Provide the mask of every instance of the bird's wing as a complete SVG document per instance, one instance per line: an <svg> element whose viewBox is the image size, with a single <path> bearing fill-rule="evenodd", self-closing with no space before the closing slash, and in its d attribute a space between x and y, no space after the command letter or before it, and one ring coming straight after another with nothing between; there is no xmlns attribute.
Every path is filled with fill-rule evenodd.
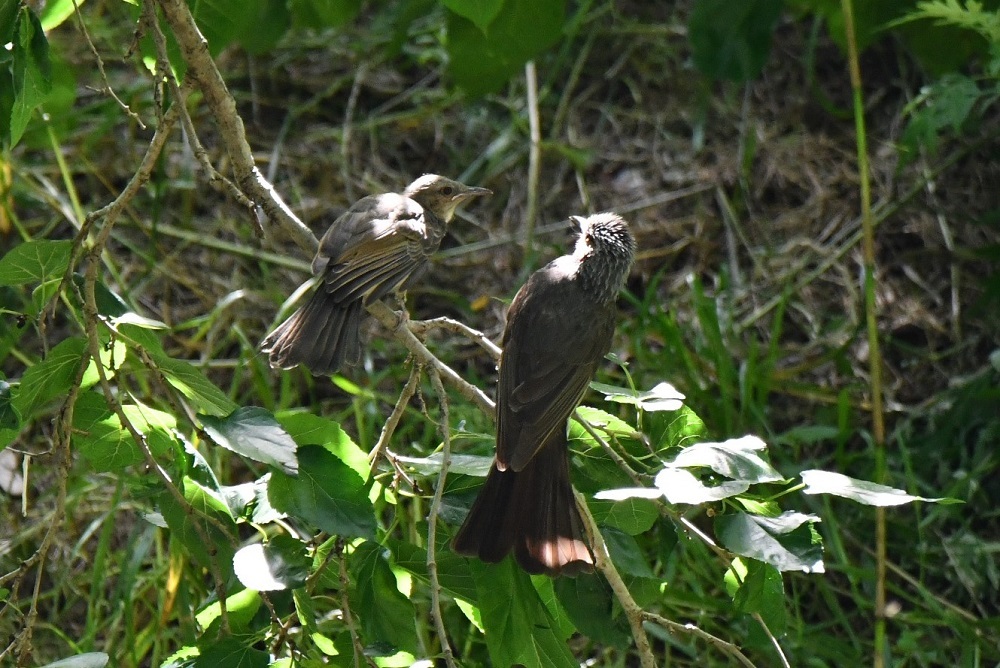
<svg viewBox="0 0 1000 668"><path fill-rule="evenodd" d="M515 298L509 311L500 366L497 400L497 461L500 466L521 470L555 429L565 429L566 421L586 391L599 363L610 346L614 325L614 308L596 304L579 290L579 286L549 270L551 265L537 274L548 271L547 276L532 277Z"/></svg>
<svg viewBox="0 0 1000 668"><path fill-rule="evenodd" d="M315 272L322 272L325 291L341 302L354 300L363 296L369 301L380 298L397 288L414 272L426 263L426 255L423 251L427 230L424 209L413 200L396 194L386 194L363 198L335 221L322 240L313 268Z"/></svg>

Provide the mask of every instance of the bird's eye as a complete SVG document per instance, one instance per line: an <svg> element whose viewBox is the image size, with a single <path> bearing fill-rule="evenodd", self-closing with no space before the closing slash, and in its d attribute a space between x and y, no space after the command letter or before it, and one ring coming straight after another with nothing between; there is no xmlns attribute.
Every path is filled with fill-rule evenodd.
<svg viewBox="0 0 1000 668"><path fill-rule="evenodd" d="M451 196L454 194L455 190L452 186L446 186L442 188L440 192L445 196Z"/></svg>

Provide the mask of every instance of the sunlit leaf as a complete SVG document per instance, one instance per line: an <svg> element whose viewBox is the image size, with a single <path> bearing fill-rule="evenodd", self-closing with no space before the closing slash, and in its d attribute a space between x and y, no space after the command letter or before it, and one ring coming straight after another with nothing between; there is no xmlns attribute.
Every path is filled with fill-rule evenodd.
<svg viewBox="0 0 1000 668"><path fill-rule="evenodd" d="M367 455L335 421L306 412L297 411L276 413L275 417L288 434L301 446L310 445L319 445L345 463L366 481L370 475L370 465Z"/></svg>
<svg viewBox="0 0 1000 668"><path fill-rule="evenodd" d="M103 652L88 652L46 664L40 668L104 668L108 663L110 659L109 655Z"/></svg>
<svg viewBox="0 0 1000 668"><path fill-rule="evenodd" d="M674 411L680 409L685 396L670 384L666 382L661 382L648 391L634 391L629 388L619 387L595 382L591 382L590 387L606 396L607 400L619 403L634 405L646 412L667 411Z"/></svg>
<svg viewBox="0 0 1000 668"><path fill-rule="evenodd" d="M199 369L187 362L174 359L162 354L153 353L152 357L169 384L194 403L197 408L202 412L221 417L229 414L234 411L237 407L219 388L209 381Z"/></svg>
<svg viewBox="0 0 1000 668"><path fill-rule="evenodd" d="M689 471L672 467L667 467L659 472L655 479L656 486L670 503L695 505L717 501L744 493L749 489L750 483L742 480L726 481L716 485L706 485Z"/></svg>
<svg viewBox="0 0 1000 668"><path fill-rule="evenodd" d="M204 414L198 416L206 432L213 441L227 449L249 458L275 467L290 475L296 474L298 470L296 455L297 444L281 427L270 412L260 407L240 407L224 418L218 418Z"/></svg>
<svg viewBox="0 0 1000 668"><path fill-rule="evenodd" d="M806 486L803 492L807 494L829 494L853 500L866 505L885 507L900 505L916 501L947 503L962 503L962 500L945 498L930 498L911 495L902 490L871 482L855 479L839 473L821 470L807 470L800 473Z"/></svg>
<svg viewBox="0 0 1000 668"><path fill-rule="evenodd" d="M280 534L263 543L254 543L239 550L234 557L234 571L240 582L250 589L258 591L275 591L298 588L304 585L308 576L311 560L306 553L304 544L289 536Z"/></svg>
<svg viewBox="0 0 1000 668"><path fill-rule="evenodd" d="M709 467L717 473L737 481L752 483L761 483L778 481L784 479L772 466L760 457L756 452L766 450L766 444L756 436L746 436L719 442L702 442L687 447L670 463L674 467Z"/></svg>

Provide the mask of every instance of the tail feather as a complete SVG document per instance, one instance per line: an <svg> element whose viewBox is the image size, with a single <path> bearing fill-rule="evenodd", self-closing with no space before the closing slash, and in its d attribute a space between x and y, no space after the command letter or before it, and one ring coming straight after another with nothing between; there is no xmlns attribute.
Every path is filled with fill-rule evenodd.
<svg viewBox="0 0 1000 668"><path fill-rule="evenodd" d="M569 476L567 452L564 433L552 437L521 471L491 469L483 488L453 542L453 549L458 553L477 557L488 563L498 562L512 551L519 565L531 574L572 575L593 570L593 558L584 536L582 519L577 508Z"/></svg>
<svg viewBox="0 0 1000 668"><path fill-rule="evenodd" d="M261 344L261 350L269 354L269 362L272 367L287 369L302 364L315 374L322 375L334 373L345 363L353 364L359 360L361 348L360 338L361 302L339 303L321 289L312 293L308 302L268 335Z"/></svg>

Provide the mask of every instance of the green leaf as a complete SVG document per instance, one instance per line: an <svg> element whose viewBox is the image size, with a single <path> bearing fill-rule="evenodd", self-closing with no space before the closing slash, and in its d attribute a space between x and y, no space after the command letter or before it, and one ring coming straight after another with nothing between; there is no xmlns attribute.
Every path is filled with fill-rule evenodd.
<svg viewBox="0 0 1000 668"><path fill-rule="evenodd" d="M473 22L453 12L448 12L447 31L447 45L450 73L457 85L473 96L499 91L510 77L521 70L524 64L559 40L565 20L565 0L548 0L542 3L531 0L506 0L501 9L490 23L486 34Z"/></svg>
<svg viewBox="0 0 1000 668"><path fill-rule="evenodd" d="M559 601L569 618L579 631L595 642L623 649L628 647L631 637L625 615L615 615L614 598L609 585L597 574L583 574L575 577L563 577L555 579L553 583Z"/></svg>
<svg viewBox="0 0 1000 668"><path fill-rule="evenodd" d="M598 524L614 527L630 535L639 535L649 530L659 517L659 512L656 504L647 498L628 498L617 501L593 501L588 504ZM651 489L658 497L659 493Z"/></svg>
<svg viewBox="0 0 1000 668"><path fill-rule="evenodd" d="M270 664L268 653L254 648L248 645L257 642L256 637L252 636L242 641L235 637L228 637L208 644L201 647L200 655L195 659L193 664L194 668L266 668Z"/></svg>
<svg viewBox="0 0 1000 668"><path fill-rule="evenodd" d="M370 464L366 453L357 446L346 432L334 421L310 413L300 412L282 412L274 416L299 446L310 445L319 445L345 463L366 481L370 475Z"/></svg>
<svg viewBox="0 0 1000 668"><path fill-rule="evenodd" d="M110 659L109 655L103 652L88 652L46 664L43 668L104 668L108 663Z"/></svg>
<svg viewBox="0 0 1000 668"><path fill-rule="evenodd" d="M193 402L198 409L202 412L221 417L232 413L237 407L220 389L210 382L200 370L189 363L181 360L176 360L155 351L149 351L155 363L166 379L168 383Z"/></svg>
<svg viewBox="0 0 1000 668"><path fill-rule="evenodd" d="M476 25L485 35L490 24L497 16L504 4L504 0L442 0L442 4L454 13L467 19Z"/></svg>
<svg viewBox="0 0 1000 668"><path fill-rule="evenodd" d="M330 534L375 539L375 513L363 480L343 462L321 447L305 446L298 450L299 472L297 478L275 471L268 486L268 498L275 509L306 521Z"/></svg>
<svg viewBox="0 0 1000 668"><path fill-rule="evenodd" d="M44 101L51 89L51 64L49 58L49 47L43 30L36 15L27 6L23 5L17 19L13 44L12 74L13 92L13 103L11 108L9 129L10 133L9 141L11 146L15 145L20 139L35 108Z"/></svg>
<svg viewBox="0 0 1000 668"><path fill-rule="evenodd" d="M65 398L69 393L80 367L82 357L86 348L86 341L80 337L73 337L63 341L50 350L46 358L25 371L20 381L17 395L13 401L13 406L25 420L31 419L37 411L50 401L58 397Z"/></svg>
<svg viewBox="0 0 1000 668"><path fill-rule="evenodd" d="M202 414L198 416L207 434L219 445L236 453L280 469L290 475L295 475L298 470L296 455L296 443L281 427L270 412L260 407L240 407L224 418L218 418Z"/></svg>
<svg viewBox="0 0 1000 668"><path fill-rule="evenodd" d="M476 585L469 567L469 559L451 552L442 542L435 554L437 564L439 584L445 594L474 603L476 602ZM388 544L393 554L394 563L419 578L425 583L429 583L426 549L404 541L389 540Z"/></svg>
<svg viewBox="0 0 1000 668"><path fill-rule="evenodd" d="M86 0L50 0L44 4L39 17L42 28L46 32L53 30L60 25L74 13L76 6L82 6Z"/></svg>
<svg viewBox="0 0 1000 668"><path fill-rule="evenodd" d="M83 394L79 397L74 408L73 428L76 433L75 444L94 470L100 472L121 472L126 468L144 461L143 454L131 435L123 426L118 415L111 412L102 393L92 391ZM122 410L129 422L146 438L146 442L154 456L158 456L170 450L173 443L172 433L176 428L176 420L172 415L140 404L122 404Z"/></svg>
<svg viewBox="0 0 1000 668"><path fill-rule="evenodd" d="M159 509L171 532L171 537L177 540L200 565L207 568L214 561L225 580L232 571L232 560L235 553L236 527L227 505L212 492L189 477L184 477L182 484L183 496L193 512L186 509L168 492L163 492L159 498ZM222 534L219 530L220 526L225 530Z"/></svg>
<svg viewBox="0 0 1000 668"><path fill-rule="evenodd" d="M723 442L703 442L686 447L669 465L673 467L708 467L717 473L737 481L752 483L760 483L780 481L784 478L756 453L766 449L766 444L760 439L754 436L745 436L740 438L730 439Z"/></svg>
<svg viewBox="0 0 1000 668"><path fill-rule="evenodd" d="M715 523L716 536L726 548L737 554L770 564L780 571L799 571L817 573L824 572L821 547L818 536L809 525L820 520L815 516L789 511L775 518L738 513L717 516Z"/></svg>
<svg viewBox="0 0 1000 668"><path fill-rule="evenodd" d="M675 411L680 409L685 396L670 384L666 382L661 382L648 391L637 391L630 388L619 387L595 382L591 382L589 387L605 395L606 399L614 402L633 405L646 412L669 411Z"/></svg>
<svg viewBox="0 0 1000 668"><path fill-rule="evenodd" d="M493 566L473 559L470 564L476 583L478 601L492 665L499 666L523 665L527 668L578 668L579 664L570 652L563 637L556 631L557 625L541 600L528 575L518 568L512 559L508 558Z"/></svg>
<svg viewBox="0 0 1000 668"><path fill-rule="evenodd" d="M388 562L383 555L383 547L371 542L363 542L355 548L348 558L348 566L352 576L351 581L354 585L354 592L351 597L352 609L360 619L363 636L367 644L385 642L396 648L411 652L418 651L419 646L413 621L416 616L416 612L409 598L399 591L396 578Z"/></svg>
<svg viewBox="0 0 1000 668"><path fill-rule="evenodd" d="M303 587L309 574L311 562L303 543L287 535L280 534L263 543L254 543L241 549L234 555L234 568L237 578L247 587L256 591L276 591Z"/></svg>
<svg viewBox="0 0 1000 668"><path fill-rule="evenodd" d="M727 591L733 598L734 606L738 611L748 614L759 613L772 634L779 635L783 632L786 622L785 598L781 574L772 566L753 559L736 558L724 574Z"/></svg>
<svg viewBox="0 0 1000 668"><path fill-rule="evenodd" d="M50 281L61 280L68 266L73 241L65 240L36 240L19 244L0 259L0 285L16 285L42 283Z"/></svg>
<svg viewBox="0 0 1000 668"><path fill-rule="evenodd" d="M783 5L781 0L743 0L734 3L730 0L696 0L692 9L689 21L689 37L694 62L703 74L714 79L726 79L738 81L748 81L757 77L761 72L770 52L772 35Z"/></svg>
<svg viewBox="0 0 1000 668"><path fill-rule="evenodd" d="M644 578L653 578L654 574L637 542L634 537L611 527L604 527L602 533L610 555L618 570L623 574Z"/></svg>
<svg viewBox="0 0 1000 668"><path fill-rule="evenodd" d="M633 437L637 434L635 428L623 420L605 411L587 406L581 406L577 408L577 413L593 427L610 435L624 437ZM593 438L574 420L570 420L570 438L579 438L591 444L596 444Z"/></svg>
<svg viewBox="0 0 1000 668"><path fill-rule="evenodd" d="M917 501L944 503L964 503L960 500L948 498L929 498L911 495L902 490L871 482L855 479L842 474L821 470L807 470L800 473L806 486L802 491L806 494L829 494L853 500L866 505L884 507L895 506Z"/></svg>
<svg viewBox="0 0 1000 668"><path fill-rule="evenodd" d="M11 385L6 381L0 379L0 429L18 429L21 424L20 416L17 410L13 404Z"/></svg>
<svg viewBox="0 0 1000 668"><path fill-rule="evenodd" d="M252 589L242 589L226 597L227 612L232 630L236 632L247 632L254 617L262 604L262 600L259 592ZM196 614L196 620L201 627L206 629L216 620L221 617L221 606L217 600L208 605Z"/></svg>
<svg viewBox="0 0 1000 668"><path fill-rule="evenodd" d="M451 473L482 477L486 477L495 459L491 456L471 455L451 454L449 470ZM397 455L396 460L400 463L406 465L422 475L433 475L440 472L443 457L441 453L436 453L426 457L410 457Z"/></svg>

